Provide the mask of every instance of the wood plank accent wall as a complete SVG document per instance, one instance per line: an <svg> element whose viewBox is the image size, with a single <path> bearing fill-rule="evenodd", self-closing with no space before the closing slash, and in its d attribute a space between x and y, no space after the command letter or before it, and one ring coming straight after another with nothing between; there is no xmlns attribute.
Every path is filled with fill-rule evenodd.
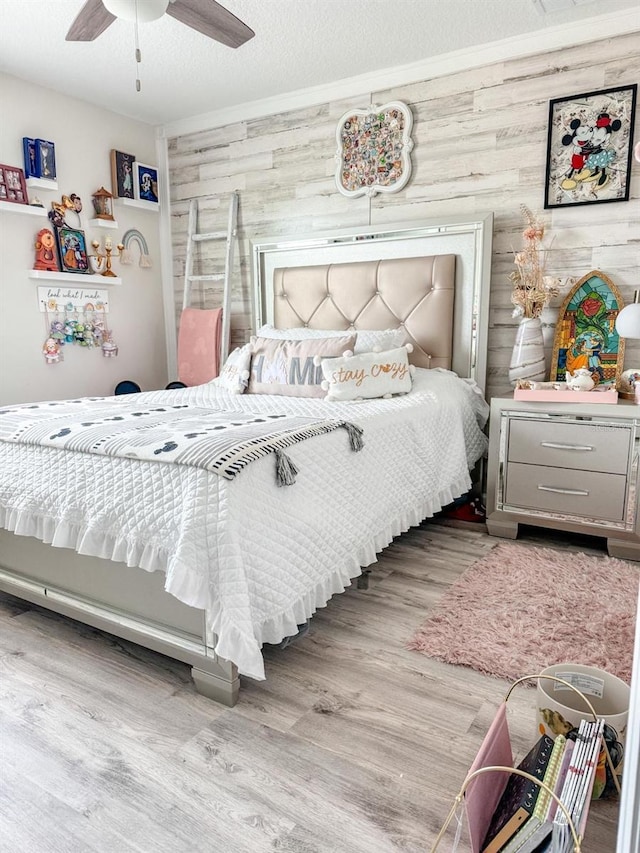
<svg viewBox="0 0 640 853"><path fill-rule="evenodd" d="M251 241L278 235L301 235L328 229L437 219L451 214L480 215L493 210L495 217L492 268L488 374L488 396L509 392L507 373L517 322L512 316L508 275L513 270L513 249L521 247L521 203L541 214L553 241L548 264L551 274L580 277L594 268L604 271L620 288L625 302L632 300L634 288L640 287L640 164L632 163L631 201L543 210L548 107L549 99L639 82L640 56L637 33L558 51L548 52L425 81L169 139L176 317L181 306L188 204L192 197L201 197L201 231L225 226L229 192L239 190L239 256L236 261L232 305L232 345L244 343L251 333ZM341 196L334 183L335 127L345 110L398 99L410 105L414 116L413 174L407 186L397 194L352 199ZM557 309L569 288L568 283L542 316L549 364ZM213 307L221 303L220 291L212 287L198 295L200 306ZM640 367L640 342L628 342L625 367ZM203 258L203 266L222 259L222 247L212 250ZM636 117L635 139L639 140L640 108Z"/></svg>

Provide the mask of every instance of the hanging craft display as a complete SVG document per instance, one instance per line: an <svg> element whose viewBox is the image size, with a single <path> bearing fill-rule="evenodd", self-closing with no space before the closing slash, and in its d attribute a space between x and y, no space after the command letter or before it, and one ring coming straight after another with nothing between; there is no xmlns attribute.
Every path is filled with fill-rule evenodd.
<svg viewBox="0 0 640 853"><path fill-rule="evenodd" d="M140 255L139 266L145 268L151 268L152 264L147 243L144 237L140 231L136 229L129 229L124 234L122 240L123 249L120 253L120 263L129 265L133 264L133 256L130 248L132 243L136 243L140 250Z"/></svg>
<svg viewBox="0 0 640 853"><path fill-rule="evenodd" d="M341 117L336 130L337 151L335 157L337 165L335 177L338 190L344 195L351 197L397 192L407 184L411 173L411 162L410 153L414 145L410 137L413 121L412 114L408 106L400 102L391 102L378 107L374 105L364 109L350 110Z"/></svg>
<svg viewBox="0 0 640 853"><path fill-rule="evenodd" d="M93 309L102 313L109 313L109 290L98 288L94 289L87 287L76 288L72 286L37 286L39 311L53 313L67 311L73 313L82 312L87 305L91 305Z"/></svg>
<svg viewBox="0 0 640 853"><path fill-rule="evenodd" d="M107 324L107 315L109 310L108 291L40 286L38 292L39 310L45 314L46 339L42 349L46 364L55 364L63 361L63 349L69 346L77 346L88 349L100 348L104 357L114 357L118 355L118 346L114 343L112 333Z"/></svg>

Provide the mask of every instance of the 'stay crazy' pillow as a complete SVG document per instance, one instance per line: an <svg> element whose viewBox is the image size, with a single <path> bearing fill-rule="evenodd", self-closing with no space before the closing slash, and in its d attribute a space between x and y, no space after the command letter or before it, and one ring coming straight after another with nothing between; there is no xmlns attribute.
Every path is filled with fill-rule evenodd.
<svg viewBox="0 0 640 853"><path fill-rule="evenodd" d="M252 353L251 372L248 393L271 394L305 397L324 397L325 393L321 387L322 375L320 359L340 355L346 350L353 348L357 336L353 335L325 339L291 340L278 340L258 337L252 340Z"/></svg>
<svg viewBox="0 0 640 853"><path fill-rule="evenodd" d="M344 401L385 397L410 391L412 386L412 375L414 368L408 362L408 354L413 348L408 344L399 348L377 353L372 352L358 355L345 355L339 358L323 359L321 365L324 378L321 387L327 391L326 400Z"/></svg>

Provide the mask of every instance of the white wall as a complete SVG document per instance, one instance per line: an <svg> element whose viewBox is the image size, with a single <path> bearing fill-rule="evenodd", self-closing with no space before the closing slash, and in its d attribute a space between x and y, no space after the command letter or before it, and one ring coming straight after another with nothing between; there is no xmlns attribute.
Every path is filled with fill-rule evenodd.
<svg viewBox="0 0 640 853"><path fill-rule="evenodd" d="M96 97L96 106L0 73L0 163L23 167L22 136L53 140L56 150L58 190L30 190L30 197L37 195L49 210L52 200L60 201L62 194L78 193L82 200L81 226L86 235L88 249L92 240L110 235L115 246L127 229L138 228L146 239L153 262L152 269L139 268L137 247L133 246L134 264L129 267L114 261L114 272L123 278L123 285L108 287L111 309L107 319L120 352L117 358L104 358L100 349L66 345L63 362L47 366L41 351L46 336L45 317L37 308L38 283L27 276L34 263L34 240L38 230L51 224L48 219L1 211L0 221L0 405L37 400L111 394L118 380L132 378L145 390L165 387L167 380L159 243L159 214L113 205L119 228L113 230L97 229L87 224L94 214L90 195L102 185L111 190L110 150L114 148L132 153L141 161L153 165L156 161L155 131L151 126L102 110Z"/></svg>

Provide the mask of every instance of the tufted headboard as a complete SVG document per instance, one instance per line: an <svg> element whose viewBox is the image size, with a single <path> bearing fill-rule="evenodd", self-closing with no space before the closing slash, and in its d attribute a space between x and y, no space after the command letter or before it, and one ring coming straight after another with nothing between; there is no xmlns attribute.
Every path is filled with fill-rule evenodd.
<svg viewBox="0 0 640 853"><path fill-rule="evenodd" d="M404 325L407 341L414 344L413 362L420 367L450 367L460 375L474 378L481 388L485 388L492 228L493 216L472 220L449 220L445 222L380 229L364 229L291 239L280 238L253 244L254 310L253 329L270 322L280 329L304 325L318 329L382 329Z"/></svg>
<svg viewBox="0 0 640 853"><path fill-rule="evenodd" d="M279 268L274 271L274 297L273 322L278 329L305 325L311 328L343 330L404 328L406 340L415 346L410 360L419 367L452 367L453 316L455 283L455 254L430 257L400 258L306 267Z"/></svg>

